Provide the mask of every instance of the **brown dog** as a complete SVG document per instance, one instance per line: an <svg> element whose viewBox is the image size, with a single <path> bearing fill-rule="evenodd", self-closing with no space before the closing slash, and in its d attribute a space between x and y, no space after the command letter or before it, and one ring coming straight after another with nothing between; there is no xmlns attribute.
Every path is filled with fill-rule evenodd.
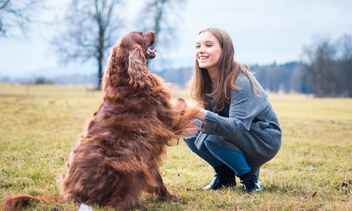
<svg viewBox="0 0 352 211"><path fill-rule="evenodd" d="M146 59L151 59L155 57L155 51L147 49L155 43L156 38L154 33L150 32L144 34L139 32L131 32L120 38L116 47L112 48L107 68L104 74L102 87L105 95L104 101L89 123L77 146L73 150L69 159L67 172L61 180L61 196L66 201L72 201L80 203L93 204L119 209L128 209L136 207L139 203L141 195L144 191L155 195L160 199L178 199L175 195L170 194L164 185L159 170L162 162L162 158L166 151L166 146L171 145L179 135L186 135L186 129L196 127L191 122L197 114L198 110L187 110L184 100L178 99L176 103L172 103L170 93L161 79L150 73L146 66ZM27 202L32 200L50 202L44 197L23 196L9 197L3 204L3 209L11 210L17 209Z"/></svg>

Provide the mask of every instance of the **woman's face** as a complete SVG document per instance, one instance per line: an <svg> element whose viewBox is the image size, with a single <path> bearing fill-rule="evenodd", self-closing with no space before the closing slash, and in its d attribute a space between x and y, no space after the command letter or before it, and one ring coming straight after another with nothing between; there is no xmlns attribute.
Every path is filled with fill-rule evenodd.
<svg viewBox="0 0 352 211"><path fill-rule="evenodd" d="M205 32L200 33L196 44L196 49L195 54L197 62L198 61L200 69L201 68L210 69L214 68L218 68L218 64L220 57L222 53L222 49L218 40L211 32Z"/></svg>

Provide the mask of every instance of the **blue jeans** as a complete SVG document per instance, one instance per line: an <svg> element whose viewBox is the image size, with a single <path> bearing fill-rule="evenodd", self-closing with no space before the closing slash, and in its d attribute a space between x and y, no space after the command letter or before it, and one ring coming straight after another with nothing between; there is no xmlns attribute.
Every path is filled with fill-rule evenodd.
<svg viewBox="0 0 352 211"><path fill-rule="evenodd" d="M212 142L208 141L204 142L205 146L200 150L196 147L194 143L197 137L190 137L188 138L184 138L186 145L196 154L208 163L213 167L217 167L225 164L233 170L237 176L241 176L249 172L250 172L251 168L249 167L247 162L243 154L239 152L230 150L219 146Z"/></svg>

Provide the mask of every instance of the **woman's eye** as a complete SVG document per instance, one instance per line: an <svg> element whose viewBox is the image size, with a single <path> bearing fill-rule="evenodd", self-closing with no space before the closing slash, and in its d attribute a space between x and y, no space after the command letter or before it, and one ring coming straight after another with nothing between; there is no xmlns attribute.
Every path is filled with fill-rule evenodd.
<svg viewBox="0 0 352 211"><path fill-rule="evenodd" d="M196 49L200 48L200 45L196 45Z"/></svg>
<svg viewBox="0 0 352 211"><path fill-rule="evenodd" d="M210 44L206 44L206 47L212 47L212 45Z"/></svg>

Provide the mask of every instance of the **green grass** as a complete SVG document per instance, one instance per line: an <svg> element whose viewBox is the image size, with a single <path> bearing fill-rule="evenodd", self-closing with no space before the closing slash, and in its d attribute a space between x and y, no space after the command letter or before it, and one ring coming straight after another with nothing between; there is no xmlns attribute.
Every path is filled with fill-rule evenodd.
<svg viewBox="0 0 352 211"><path fill-rule="evenodd" d="M150 210L352 210L352 99L314 98L302 95L287 95L269 94L270 99L278 115L283 132L283 144L277 156L262 167L260 179L266 189L266 192L249 195L244 193L241 185L219 191L206 191L200 190L214 177L212 168L190 151L182 141L178 146L169 147L161 171L165 184L170 191L180 197L180 202L161 202L150 196L146 195L140 203ZM38 86L26 86L6 84L0 84L0 203L7 197L19 194L52 195L59 194L59 186L57 180L65 171L65 165L71 148L75 146L87 120L102 102L101 92L93 92L84 87L73 87L48 85ZM25 210L77 210L79 205L71 203L48 205L40 203L31 205ZM186 91L173 91L175 97L180 96L187 98ZM105 210L95 206L93 210Z"/></svg>

